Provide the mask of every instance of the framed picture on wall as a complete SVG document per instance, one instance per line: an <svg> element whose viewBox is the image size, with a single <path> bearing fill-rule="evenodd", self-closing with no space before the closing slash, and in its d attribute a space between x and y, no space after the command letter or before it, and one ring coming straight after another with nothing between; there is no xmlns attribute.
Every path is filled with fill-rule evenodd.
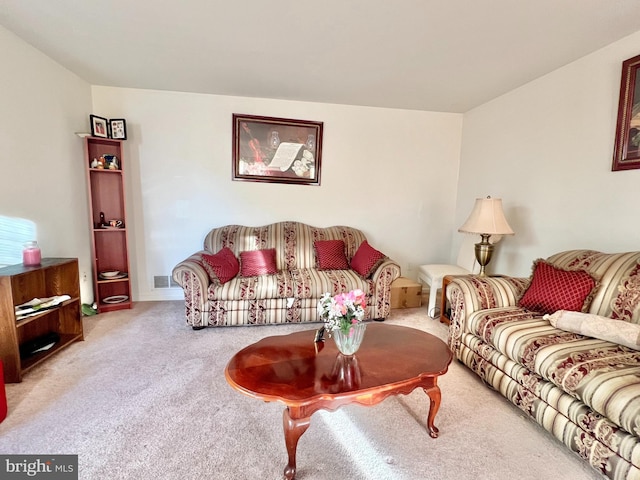
<svg viewBox="0 0 640 480"><path fill-rule="evenodd" d="M640 67L640 54L623 62L620 94L612 170L615 171L633 169L640 169L640 77L637 72Z"/></svg>
<svg viewBox="0 0 640 480"><path fill-rule="evenodd" d="M111 119L109 121L111 136L111 138L116 139L126 140L126 123L125 119Z"/></svg>
<svg viewBox="0 0 640 480"><path fill-rule="evenodd" d="M108 126L107 119L105 118L90 114L91 132L91 136L97 137L108 138Z"/></svg>
<svg viewBox="0 0 640 480"><path fill-rule="evenodd" d="M233 180L242 181L281 183L294 184L320 185L323 122L233 114L233 157L232 162Z"/></svg>

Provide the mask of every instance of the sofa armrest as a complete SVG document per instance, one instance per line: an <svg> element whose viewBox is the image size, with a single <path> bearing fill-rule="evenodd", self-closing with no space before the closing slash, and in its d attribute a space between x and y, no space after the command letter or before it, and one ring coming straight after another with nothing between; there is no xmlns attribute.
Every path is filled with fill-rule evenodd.
<svg viewBox="0 0 640 480"><path fill-rule="evenodd" d="M454 276L448 285L445 294L451 306L450 324L448 338L450 347L454 352L458 348L460 336L466 331L467 320L472 313L482 310L503 307L516 306L519 299L529 284L529 278L504 276L494 277L482 277L475 275Z"/></svg>
<svg viewBox="0 0 640 480"><path fill-rule="evenodd" d="M374 272L371 278L374 285L374 291L372 297L374 304L371 313L372 318L380 319L388 317L390 313L391 295L391 285L394 280L400 276L401 272L400 266L394 261L390 259L385 259L377 268Z"/></svg>
<svg viewBox="0 0 640 480"><path fill-rule="evenodd" d="M210 284L210 280L208 275L202 265L202 254L208 252L204 251L200 251L190 256L176 265L172 272L172 278L183 288L185 299L186 320L188 324L194 327L205 327L203 312L207 310L207 304L208 288Z"/></svg>

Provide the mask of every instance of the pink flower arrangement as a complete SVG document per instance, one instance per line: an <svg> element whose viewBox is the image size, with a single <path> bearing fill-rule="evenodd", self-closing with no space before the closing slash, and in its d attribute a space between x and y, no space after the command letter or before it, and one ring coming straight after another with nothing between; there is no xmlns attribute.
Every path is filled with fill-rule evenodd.
<svg viewBox="0 0 640 480"><path fill-rule="evenodd" d="M364 319L366 304L366 296L362 290L357 289L349 292L336 295L332 297L328 292L324 294L318 304L317 310L320 317L325 322L325 329L329 335L335 330L340 330L345 334L350 335L352 325L359 323Z"/></svg>

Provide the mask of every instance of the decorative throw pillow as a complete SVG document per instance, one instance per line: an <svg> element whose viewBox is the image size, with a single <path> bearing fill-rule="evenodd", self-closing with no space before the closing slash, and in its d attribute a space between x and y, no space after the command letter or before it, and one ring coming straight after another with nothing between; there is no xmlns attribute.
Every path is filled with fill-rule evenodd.
<svg viewBox="0 0 640 480"><path fill-rule="evenodd" d="M316 255L316 261L317 267L321 270L342 270L349 269L349 265L345 253L345 245L343 240L319 240L314 242L314 246Z"/></svg>
<svg viewBox="0 0 640 480"><path fill-rule="evenodd" d="M613 319L592 314L560 310L550 315L546 314L543 318L547 320L556 328L566 331L607 341L628 347L636 350L640 350L640 325L635 324L625 321Z"/></svg>
<svg viewBox="0 0 640 480"><path fill-rule="evenodd" d="M272 274L277 273L276 256L276 252L275 247L271 249L249 251L240 252L240 275L244 277Z"/></svg>
<svg viewBox="0 0 640 480"><path fill-rule="evenodd" d="M351 268L364 278L369 278L380 264L384 261L386 257L384 254L370 246L366 240L364 240L359 247L352 259L350 263Z"/></svg>
<svg viewBox="0 0 640 480"><path fill-rule="evenodd" d="M591 301L597 283L587 271L581 270L564 270L556 267L543 260L539 259L534 262L533 273L529 286L518 302L518 306L533 311L545 314L550 314L559 310L586 311Z"/></svg>
<svg viewBox="0 0 640 480"><path fill-rule="evenodd" d="M202 254L203 266L207 272L211 281L217 283L223 284L234 278L239 273L239 264L237 259L233 253L228 247L225 247L217 253L213 255L209 254Z"/></svg>

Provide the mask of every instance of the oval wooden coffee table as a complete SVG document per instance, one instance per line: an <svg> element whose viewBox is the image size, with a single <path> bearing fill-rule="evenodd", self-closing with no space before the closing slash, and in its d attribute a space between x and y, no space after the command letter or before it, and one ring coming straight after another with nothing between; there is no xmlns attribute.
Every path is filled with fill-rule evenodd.
<svg viewBox="0 0 640 480"><path fill-rule="evenodd" d="M445 343L436 337L418 329L369 322L361 347L355 355L346 357L339 353L332 339L328 338L324 342L314 343L315 329L286 335L268 337L239 351L230 361L225 370L226 379L233 388L247 395L266 401L280 401L286 405L283 416L283 423L288 459L283 476L288 480L294 479L296 471L296 450L299 439L309 426L311 415L319 409L334 410L344 405L354 403L369 406L376 405L391 395L408 394L418 387L422 387L431 400L427 423L430 436L436 438L439 432L434 425L434 419L441 403L441 393L437 383L438 376L445 374L453 356Z"/></svg>

